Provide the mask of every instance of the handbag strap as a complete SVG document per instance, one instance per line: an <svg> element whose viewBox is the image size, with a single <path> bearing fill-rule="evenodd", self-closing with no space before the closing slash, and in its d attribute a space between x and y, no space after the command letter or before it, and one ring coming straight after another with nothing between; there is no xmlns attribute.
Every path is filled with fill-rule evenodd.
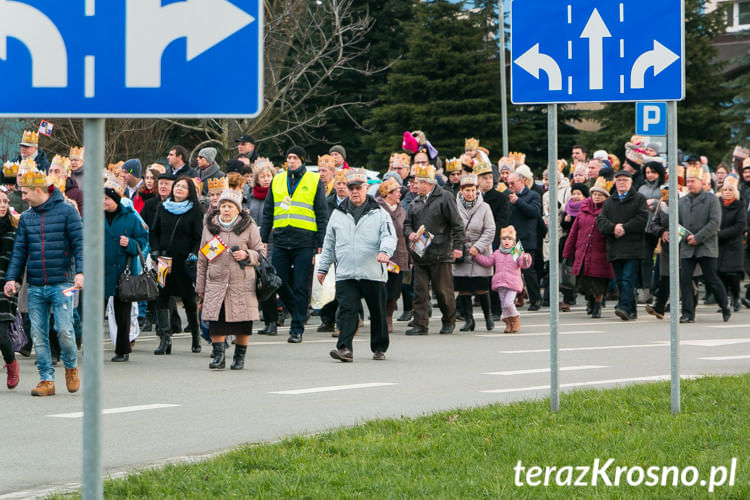
<svg viewBox="0 0 750 500"><path fill-rule="evenodd" d="M167 251L168 251L173 241L177 227L181 219L184 214L180 214L177 219L173 227L173 229L168 243L166 247L162 250Z"/></svg>

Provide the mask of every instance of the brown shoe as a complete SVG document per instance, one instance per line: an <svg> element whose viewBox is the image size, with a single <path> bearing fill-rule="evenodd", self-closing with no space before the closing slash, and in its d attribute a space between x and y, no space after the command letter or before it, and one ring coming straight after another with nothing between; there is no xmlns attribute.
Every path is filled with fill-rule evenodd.
<svg viewBox="0 0 750 500"><path fill-rule="evenodd" d="M77 368L69 369L66 368L65 371L66 385L68 392L73 393L78 391L80 387L80 380Z"/></svg>
<svg viewBox="0 0 750 500"><path fill-rule="evenodd" d="M517 315L509 319L512 321L512 333L516 333L520 332L520 317L521 316Z"/></svg>
<svg viewBox="0 0 750 500"><path fill-rule="evenodd" d="M330 351L330 356L334 359L344 362L353 362L353 352L346 348L342 348L340 349L334 349Z"/></svg>
<svg viewBox="0 0 750 500"><path fill-rule="evenodd" d="M503 322L505 323L506 327L504 331L504 333L512 333L512 321L511 319L506 317L507 318L503 318Z"/></svg>
<svg viewBox="0 0 750 500"><path fill-rule="evenodd" d="M49 381L42 380L38 384L31 392L31 396L51 396L55 395L55 386L54 381Z"/></svg>
<svg viewBox="0 0 750 500"><path fill-rule="evenodd" d="M385 354L382 352L378 351L373 354L373 360L377 360L381 361L386 359Z"/></svg>

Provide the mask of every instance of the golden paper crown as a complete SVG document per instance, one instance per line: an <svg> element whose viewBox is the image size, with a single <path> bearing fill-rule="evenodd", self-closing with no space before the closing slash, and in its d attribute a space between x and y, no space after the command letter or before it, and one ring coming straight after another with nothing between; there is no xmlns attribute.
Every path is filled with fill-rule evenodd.
<svg viewBox="0 0 750 500"><path fill-rule="evenodd" d="M516 229L511 225L505 227L500 229L500 235L501 239L506 236L511 236L515 241L517 237Z"/></svg>
<svg viewBox="0 0 750 500"><path fill-rule="evenodd" d="M208 190L209 194L221 193L228 188L228 182L225 176L221 178L208 178Z"/></svg>
<svg viewBox="0 0 750 500"><path fill-rule="evenodd" d="M268 167L275 171L275 168L273 164L269 158L265 157L257 157L254 163L254 169L258 169L262 167Z"/></svg>
<svg viewBox="0 0 750 500"><path fill-rule="evenodd" d="M83 160L84 157L85 147L71 147L69 153L69 157L72 161L72 159L76 159Z"/></svg>
<svg viewBox="0 0 750 500"><path fill-rule="evenodd" d="M31 159L21 160L21 162L17 173L22 175L27 172L37 170L37 165L35 161Z"/></svg>
<svg viewBox="0 0 750 500"><path fill-rule="evenodd" d="M122 196L125 190L124 184L112 173L108 171L104 171L104 188L113 190L117 193Z"/></svg>
<svg viewBox="0 0 750 500"><path fill-rule="evenodd" d="M473 151L478 149L480 144L478 139L473 138L466 138L465 141L465 150L468 151Z"/></svg>
<svg viewBox="0 0 750 500"><path fill-rule="evenodd" d="M562 172L567 165L567 161L564 159L558 159L557 162L557 168L559 172Z"/></svg>
<svg viewBox="0 0 750 500"><path fill-rule="evenodd" d="M594 185L591 189L591 191L597 191L605 195L605 196L609 196L613 183L612 181L608 181L603 177L598 177Z"/></svg>
<svg viewBox="0 0 750 500"><path fill-rule="evenodd" d="M66 178L62 178L58 176L49 174L47 177L47 185L54 186L64 194L66 185Z"/></svg>
<svg viewBox="0 0 750 500"><path fill-rule="evenodd" d="M346 170L341 169L343 170L337 170L334 177L334 182L342 182L346 183L347 179L346 174Z"/></svg>
<svg viewBox="0 0 750 500"><path fill-rule="evenodd" d="M401 187L398 183L394 178L390 177L384 181L379 188L378 191L381 197L385 197L391 192L398 189Z"/></svg>
<svg viewBox="0 0 750 500"><path fill-rule="evenodd" d="M474 175L478 176L486 174L492 174L492 168L490 164L485 162L481 162L474 166L473 173Z"/></svg>
<svg viewBox="0 0 750 500"><path fill-rule="evenodd" d="M525 164L526 155L524 153L516 152L509 152L508 157L514 164L515 167Z"/></svg>
<svg viewBox="0 0 750 500"><path fill-rule="evenodd" d="M455 158L448 159L446 165L445 170L447 173L456 172L461 172L463 168L462 164L459 158Z"/></svg>
<svg viewBox="0 0 750 500"><path fill-rule="evenodd" d="M688 167L686 170L686 178L689 179L694 178L701 179L702 181L704 171L702 167L698 166L699 167Z"/></svg>
<svg viewBox="0 0 750 500"><path fill-rule="evenodd" d="M478 182L478 180L477 175L473 174L468 174L461 177L460 183L461 187L465 186L466 185L472 185L476 186Z"/></svg>
<svg viewBox="0 0 750 500"><path fill-rule="evenodd" d="M38 170L34 169L26 172L22 175L21 181L19 185L20 187L35 188L44 188L48 187L48 183L47 178L44 173Z"/></svg>
<svg viewBox="0 0 750 500"><path fill-rule="evenodd" d="M318 167L329 168L335 168L335 161L332 156L328 154L323 155L318 157L317 163Z"/></svg>
<svg viewBox="0 0 750 500"><path fill-rule="evenodd" d="M28 131L24 130L21 145L34 146L38 145L38 133L33 131Z"/></svg>
<svg viewBox="0 0 750 500"><path fill-rule="evenodd" d="M404 153L394 153L390 156L393 158L393 163L398 163L408 168L410 165L410 158L408 154Z"/></svg>
<svg viewBox="0 0 750 500"><path fill-rule="evenodd" d="M16 162L11 162L9 161L4 163L3 168L3 175L6 177L16 177L20 166L20 164Z"/></svg>
<svg viewBox="0 0 750 500"><path fill-rule="evenodd" d="M191 179L195 186L197 192L200 198L200 196L203 190L203 184L204 184L199 177L195 177Z"/></svg>
<svg viewBox="0 0 750 500"><path fill-rule="evenodd" d="M503 182L499 182L497 187L496 190L497 191L501 192L505 192L508 188L506 184Z"/></svg>
<svg viewBox="0 0 750 500"><path fill-rule="evenodd" d="M71 170L71 165L70 160L66 157L58 155L55 155L50 165L57 165L63 168L63 169L68 176Z"/></svg>
<svg viewBox="0 0 750 500"><path fill-rule="evenodd" d="M738 178L732 175L729 175L724 178L723 186L727 186L728 185L733 187L736 189L738 189L739 182Z"/></svg>
<svg viewBox="0 0 750 500"><path fill-rule="evenodd" d="M122 173L122 166L124 165L124 161L120 161L116 163L110 163L106 169L117 177L120 177Z"/></svg>
<svg viewBox="0 0 750 500"><path fill-rule="evenodd" d="M415 177L418 179L422 179L435 180L436 170L434 166L430 165L422 166L424 165L415 165Z"/></svg>

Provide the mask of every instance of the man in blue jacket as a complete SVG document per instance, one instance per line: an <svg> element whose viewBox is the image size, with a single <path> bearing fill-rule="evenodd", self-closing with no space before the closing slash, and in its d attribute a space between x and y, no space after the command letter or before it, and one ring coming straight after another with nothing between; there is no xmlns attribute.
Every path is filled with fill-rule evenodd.
<svg viewBox="0 0 750 500"><path fill-rule="evenodd" d="M37 169L23 174L20 184L23 199L31 207L20 216L13 250L7 271L4 291L7 297L17 293L17 281L25 269L29 287L28 293L29 313L31 321L31 334L36 353L36 362L41 381L31 392L33 396L50 396L55 394L54 376L55 371L51 361L48 333L50 311L53 315L65 370L67 390L75 393L80 387L77 365L77 350L73 332L73 295L69 290L72 284L77 290L83 289L83 236L81 219L76 210L66 202L60 191L53 186L48 186L46 176Z"/></svg>
<svg viewBox="0 0 750 500"><path fill-rule="evenodd" d="M535 191L528 188L518 173L511 173L508 178L508 184L510 189L509 200L511 205L510 224L516 228L518 237L525 251L533 255L537 248L537 220L541 215L542 204L540 195ZM529 311L540 310L541 296L538 276L533 266L522 270L523 277L525 282L530 302Z"/></svg>

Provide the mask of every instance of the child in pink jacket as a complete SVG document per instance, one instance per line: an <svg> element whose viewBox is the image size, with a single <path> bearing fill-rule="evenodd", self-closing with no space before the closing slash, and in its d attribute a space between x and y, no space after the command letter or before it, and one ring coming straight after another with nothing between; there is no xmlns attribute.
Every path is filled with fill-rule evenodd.
<svg viewBox="0 0 750 500"><path fill-rule="evenodd" d="M494 267L494 274L492 278L492 289L498 292L502 308L502 318L506 325L505 333L516 333L520 331L520 317L515 305L516 294L523 291L523 284L521 270L530 267L532 260L531 255L525 252L515 261L510 251L516 244L516 230L512 225L501 229L501 238L500 247L489 256L485 256L480 254L474 257L475 261L485 267Z"/></svg>

